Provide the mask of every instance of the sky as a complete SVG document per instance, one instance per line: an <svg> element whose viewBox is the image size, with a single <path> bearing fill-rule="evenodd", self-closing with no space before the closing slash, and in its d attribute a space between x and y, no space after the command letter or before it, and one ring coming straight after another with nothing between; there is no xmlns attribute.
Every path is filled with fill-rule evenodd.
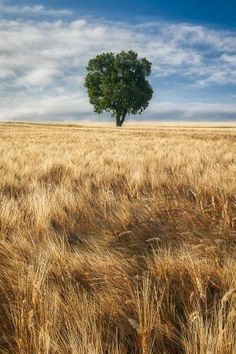
<svg viewBox="0 0 236 354"><path fill-rule="evenodd" d="M83 84L86 66L89 59L100 53L109 51L116 52L130 49L136 51L140 57L145 57L152 62L152 73L150 80L154 90L154 95L147 110L140 116L130 116L131 120L226 121L236 121L236 2L228 0L197 0L152 0L148 1L132 0L109 1L81 0L64 1L58 0L43 1L31 0L0 0L0 121L73 121L90 120L99 121L111 120L109 114L97 115L90 104Z"/></svg>

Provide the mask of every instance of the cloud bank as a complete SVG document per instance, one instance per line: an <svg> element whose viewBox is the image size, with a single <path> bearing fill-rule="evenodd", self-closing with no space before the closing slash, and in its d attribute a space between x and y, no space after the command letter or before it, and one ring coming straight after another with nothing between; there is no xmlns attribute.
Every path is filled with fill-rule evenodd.
<svg viewBox="0 0 236 354"><path fill-rule="evenodd" d="M121 50L133 49L153 62L152 84L160 91L166 89L165 84L175 88L178 94L182 88L195 92L211 89L216 87L223 92L225 87L233 87L235 93L236 83L236 32L211 28L206 26L194 25L190 23L148 22L136 24L120 23L93 18L80 18L70 10L57 10L47 9L41 5L31 6L15 6L4 3L0 5L0 101L1 107L0 120L64 120L97 119L89 104L83 84L86 64L91 57L105 51L117 52ZM215 120L224 119L236 119L236 103L234 104L234 94L228 95L232 102L193 102L189 99L183 103L176 100L174 89L167 103L155 96L149 108L144 115L142 119L190 119L194 120L203 119Z"/></svg>

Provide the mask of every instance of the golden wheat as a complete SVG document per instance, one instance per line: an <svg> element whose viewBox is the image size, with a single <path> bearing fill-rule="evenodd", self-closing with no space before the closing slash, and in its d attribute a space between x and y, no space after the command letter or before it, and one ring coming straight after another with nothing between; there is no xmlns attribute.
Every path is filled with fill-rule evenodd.
<svg viewBox="0 0 236 354"><path fill-rule="evenodd" d="M129 125L119 130L107 125L57 125L1 124L0 129L0 311L0 352L18 354L104 354L152 353L219 354L236 354L236 276L236 127L153 125Z"/></svg>

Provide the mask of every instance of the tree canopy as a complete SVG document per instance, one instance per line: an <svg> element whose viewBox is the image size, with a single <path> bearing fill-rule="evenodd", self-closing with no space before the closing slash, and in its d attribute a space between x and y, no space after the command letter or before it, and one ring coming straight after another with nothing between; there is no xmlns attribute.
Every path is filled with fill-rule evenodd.
<svg viewBox="0 0 236 354"><path fill-rule="evenodd" d="M147 79L147 78L151 73L151 63L145 58L138 58L138 54L133 51L123 51L117 54L111 52L98 55L89 61L87 68L87 74L85 78L85 86L87 89L90 103L94 105L94 111L99 114L105 111L111 113L113 117L116 117L116 125L121 127L127 115L134 114L140 114L146 109L153 94L152 88Z"/></svg>

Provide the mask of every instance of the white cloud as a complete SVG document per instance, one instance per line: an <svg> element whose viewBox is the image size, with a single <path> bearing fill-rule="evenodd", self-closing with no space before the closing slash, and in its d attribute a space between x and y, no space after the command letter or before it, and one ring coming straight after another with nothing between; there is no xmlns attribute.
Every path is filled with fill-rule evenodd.
<svg viewBox="0 0 236 354"><path fill-rule="evenodd" d="M10 5L6 4L2 3L4 4L0 4L0 13L3 15L14 15L18 17L23 16L57 16L55 17L62 16L69 16L73 14L73 11L69 10L58 10L48 9L41 5L30 6Z"/></svg>
<svg viewBox="0 0 236 354"><path fill-rule="evenodd" d="M73 68L77 69L84 67L91 56L103 51L118 51L122 49L134 49L141 55L147 56L153 63L153 71L155 76L167 76L173 74L178 74L191 77L193 74L195 81L203 81L210 84L212 82L222 84L218 77L229 76L231 81L236 81L234 73L234 65L235 55L221 51L221 44L216 51L217 33L220 40L224 33L214 32L212 48L209 41L208 51L215 51L213 58L209 58L201 48L193 45L191 37L198 36L199 26L188 25L171 25L167 23L156 24L154 33L145 32L140 26L113 23L104 21L81 19L73 22L53 21L24 21L0 20L0 48L1 52L0 63L2 72L11 70L21 76L38 69L48 67L52 70L61 70L65 72ZM206 35L210 30L201 27L201 36ZM226 33L225 36L233 36ZM214 79L213 73L217 75Z"/></svg>
<svg viewBox="0 0 236 354"><path fill-rule="evenodd" d="M176 117L183 120L188 119L207 119L211 120L215 118L216 119L224 118L225 120L230 119L236 117L236 104L218 103L189 102L188 103L172 102L165 102L161 103L152 103L150 106L149 111L152 116L161 117L166 116L172 118Z"/></svg>
<svg viewBox="0 0 236 354"><path fill-rule="evenodd" d="M26 75L22 77L17 80L17 84L20 86L44 86L50 84L56 76L62 74L60 71L55 69L39 68L27 73Z"/></svg>
<svg viewBox="0 0 236 354"><path fill-rule="evenodd" d="M28 120L41 121L68 121L91 120L110 121L110 114L97 115L93 115L92 111L87 98L79 95L58 94L57 96L42 96L40 99L35 97L29 100L27 96L23 97L17 97L13 99L0 102L1 106L1 117L0 121ZM187 103L173 102L152 102L149 108L141 117L137 116L137 120L154 120L158 119L173 120L178 120L182 121L187 120L200 121L198 120L213 121L222 120L227 121L234 120L236 113L236 104L191 102Z"/></svg>
<svg viewBox="0 0 236 354"><path fill-rule="evenodd" d="M55 10L47 9L41 5L31 6L9 5L4 3L0 5L1 18L0 23L0 101L1 107L0 120L19 119L39 117L47 119L51 115L52 119L62 116L74 117L92 114L92 108L89 104L83 86L83 79L86 65L89 59L95 55L104 51L111 51L116 52L121 50L132 49L151 60L153 64L153 81L162 82L168 81L171 86L172 79L177 77L180 83L185 79L185 85L198 88L219 85L236 84L236 32L212 29L206 26L200 26L187 23L153 22L136 24L119 23L92 18L88 19L82 18L72 19L66 16L71 14L71 10ZM177 105L170 109L171 105L159 103L157 106L154 100L148 114L154 114L154 106L157 113L166 114L177 111L188 116L199 114L209 111L221 114L233 114L231 110L236 110L235 106L231 107L228 112L227 104L220 106L204 106L205 111L197 110L193 106ZM61 18L54 18L48 19L47 15ZM12 15L11 20L6 16Z"/></svg>
<svg viewBox="0 0 236 354"><path fill-rule="evenodd" d="M222 55L222 60L226 63L228 63L236 66L236 55L231 55L226 54Z"/></svg>
<svg viewBox="0 0 236 354"><path fill-rule="evenodd" d="M29 101L28 96L20 97L16 97L10 100L11 99L0 100L1 104L1 117L0 121L21 120L46 120L50 121L57 120L74 120L79 119L82 112L82 118L91 117L92 114L87 98L83 97L79 95L58 94L58 96L51 96L31 97Z"/></svg>

